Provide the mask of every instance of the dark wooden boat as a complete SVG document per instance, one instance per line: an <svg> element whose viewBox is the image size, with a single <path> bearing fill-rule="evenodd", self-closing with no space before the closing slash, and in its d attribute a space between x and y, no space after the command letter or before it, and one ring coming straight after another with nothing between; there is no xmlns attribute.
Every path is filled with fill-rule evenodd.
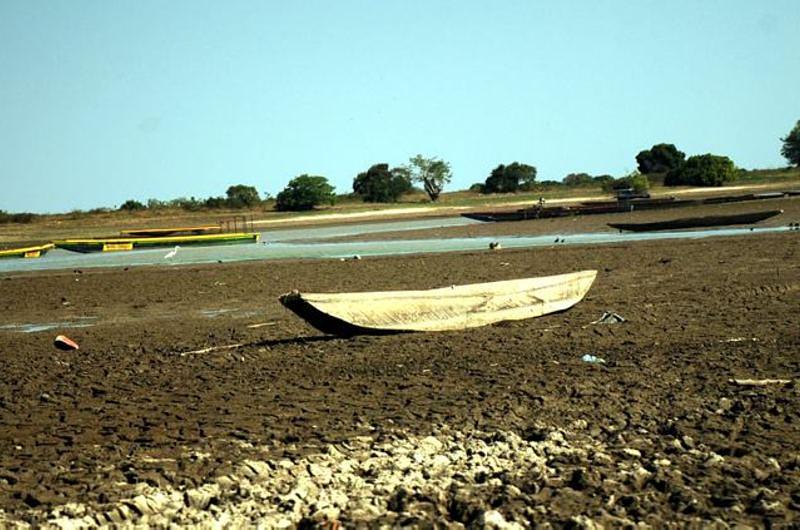
<svg viewBox="0 0 800 530"><path fill-rule="evenodd" d="M120 235L124 237L162 237L182 235L198 235L214 233L220 231L220 226L216 225L208 226L177 227L171 228L152 228L128 229L120 231Z"/></svg>
<svg viewBox="0 0 800 530"><path fill-rule="evenodd" d="M607 223L610 227L622 230L638 232L669 230L723 226L753 224L776 216L783 212L783 210L770 210L765 211L736 214L708 216L701 217L681 218L663 221L640 223Z"/></svg>

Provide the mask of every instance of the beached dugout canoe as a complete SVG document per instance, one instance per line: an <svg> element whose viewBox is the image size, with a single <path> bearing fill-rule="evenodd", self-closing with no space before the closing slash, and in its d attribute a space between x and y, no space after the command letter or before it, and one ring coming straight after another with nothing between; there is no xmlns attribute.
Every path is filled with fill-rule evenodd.
<svg viewBox="0 0 800 530"><path fill-rule="evenodd" d="M57 247L81 253L100 252L123 251L137 249L179 246L206 246L253 243L258 241L259 233L221 233L213 234L182 236L134 238L76 239L53 241Z"/></svg>
<svg viewBox="0 0 800 530"><path fill-rule="evenodd" d="M457 330L488 325L496 322L527 319L568 309L582 299L594 281L597 270L586 271L541 277L456 286L425 290L345 293L301 293L295 290L280 297L282 304L322 332L345 337L364 334L388 334L392 333Z"/></svg>
<svg viewBox="0 0 800 530"><path fill-rule="evenodd" d="M0 258L38 258L45 254L50 250L54 248L54 244L50 243L45 244L25 247L5 249L0 249Z"/></svg>
<svg viewBox="0 0 800 530"><path fill-rule="evenodd" d="M699 217L681 218L663 221L640 223L609 223L608 226L622 230L638 232L649 231L670 230L724 226L753 224L778 215L784 210L768 210L770 211L752 212L738 214L720 215Z"/></svg>
<svg viewBox="0 0 800 530"><path fill-rule="evenodd" d="M211 225L207 226L182 227L166 228L151 228L131 229L121 230L120 235L126 237L160 237L182 235L199 235L220 232L220 226L216 225Z"/></svg>

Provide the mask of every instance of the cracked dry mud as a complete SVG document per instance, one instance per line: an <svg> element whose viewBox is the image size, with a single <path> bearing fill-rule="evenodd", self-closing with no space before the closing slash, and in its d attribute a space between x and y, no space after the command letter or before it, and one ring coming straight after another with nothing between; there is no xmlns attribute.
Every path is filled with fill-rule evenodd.
<svg viewBox="0 0 800 530"><path fill-rule="evenodd" d="M771 236L367 259L356 261L296 261L0 275L0 325L74 321L81 317L98 317L91 327L28 333L0 330L0 525L81 527L94 525L319 527L395 526L472 528L666 526L776 526L797 524L800 511L800 388L795 383L737 387L730 378L797 380L800 373L800 236L796 232ZM422 288L551 274L596 267L600 275L584 301L564 313L466 331L341 339L322 336L280 306L276 296L295 287L309 292ZM80 343L81 350L66 353L52 348L53 337L62 331ZM591 325L605 311L616 311L628 320L623 324ZM180 353L236 343L244 346L193 354ZM581 362L584 353L604 358L606 365Z"/></svg>

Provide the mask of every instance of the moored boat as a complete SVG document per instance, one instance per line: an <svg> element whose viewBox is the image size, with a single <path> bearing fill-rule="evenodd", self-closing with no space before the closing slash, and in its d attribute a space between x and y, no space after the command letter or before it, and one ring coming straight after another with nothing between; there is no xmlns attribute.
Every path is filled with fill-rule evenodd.
<svg viewBox="0 0 800 530"><path fill-rule="evenodd" d="M73 239L53 241L57 247L81 253L123 251L138 249L178 246L204 246L238 244L254 243L258 241L259 233L221 233L215 234L158 237L128 238L103 238Z"/></svg>
<svg viewBox="0 0 800 530"><path fill-rule="evenodd" d="M364 334L385 334L409 332L460 330L505 321L526 319L569 309L583 298L595 279L597 270L586 271L541 277L455 286L426 290L344 293L301 293L295 290L280 297L282 304L322 332L345 337Z"/></svg>
<svg viewBox="0 0 800 530"><path fill-rule="evenodd" d="M608 226L622 230L638 232L712 227L721 226L742 225L753 224L776 216L783 212L783 210L770 210L768 211L752 212L736 214L681 218L662 221L639 223L608 223Z"/></svg>
<svg viewBox="0 0 800 530"><path fill-rule="evenodd" d="M121 230L120 235L124 237L161 237L181 235L197 235L213 233L221 230L220 226L216 225L210 225L208 226L180 227L168 228L151 228L131 229Z"/></svg>
<svg viewBox="0 0 800 530"><path fill-rule="evenodd" d="M50 243L24 247L4 249L0 249L0 258L38 258L45 254L50 250L54 248L54 244Z"/></svg>

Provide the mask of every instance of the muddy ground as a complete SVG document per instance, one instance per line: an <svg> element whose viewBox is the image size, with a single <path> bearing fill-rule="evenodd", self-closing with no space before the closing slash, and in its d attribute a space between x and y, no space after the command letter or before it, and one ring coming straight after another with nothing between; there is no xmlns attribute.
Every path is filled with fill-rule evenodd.
<svg viewBox="0 0 800 530"><path fill-rule="evenodd" d="M78 522L89 525L118 520L155 525L224 522L236 526L258 522L275 527L318 524L477 527L626 525L793 525L800 520L800 387L795 383L738 387L730 378L797 380L800 376L800 231L766 236L384 258L343 261L281 261L199 266L65 271L0 275L0 525ZM600 274L585 300L564 313L466 331L341 339L323 336L278 305L278 295L293 288L309 291L412 289L544 275L592 268ZM80 342L80 351L57 351L51 343L62 332ZM628 319L619 325L590 324L608 310ZM9 325L55 323L54 329L24 334ZM604 359L605 364L582 362L585 353ZM240 346L197 353L185 352L234 344ZM93 323L90 327L69 328L69 322Z"/></svg>

